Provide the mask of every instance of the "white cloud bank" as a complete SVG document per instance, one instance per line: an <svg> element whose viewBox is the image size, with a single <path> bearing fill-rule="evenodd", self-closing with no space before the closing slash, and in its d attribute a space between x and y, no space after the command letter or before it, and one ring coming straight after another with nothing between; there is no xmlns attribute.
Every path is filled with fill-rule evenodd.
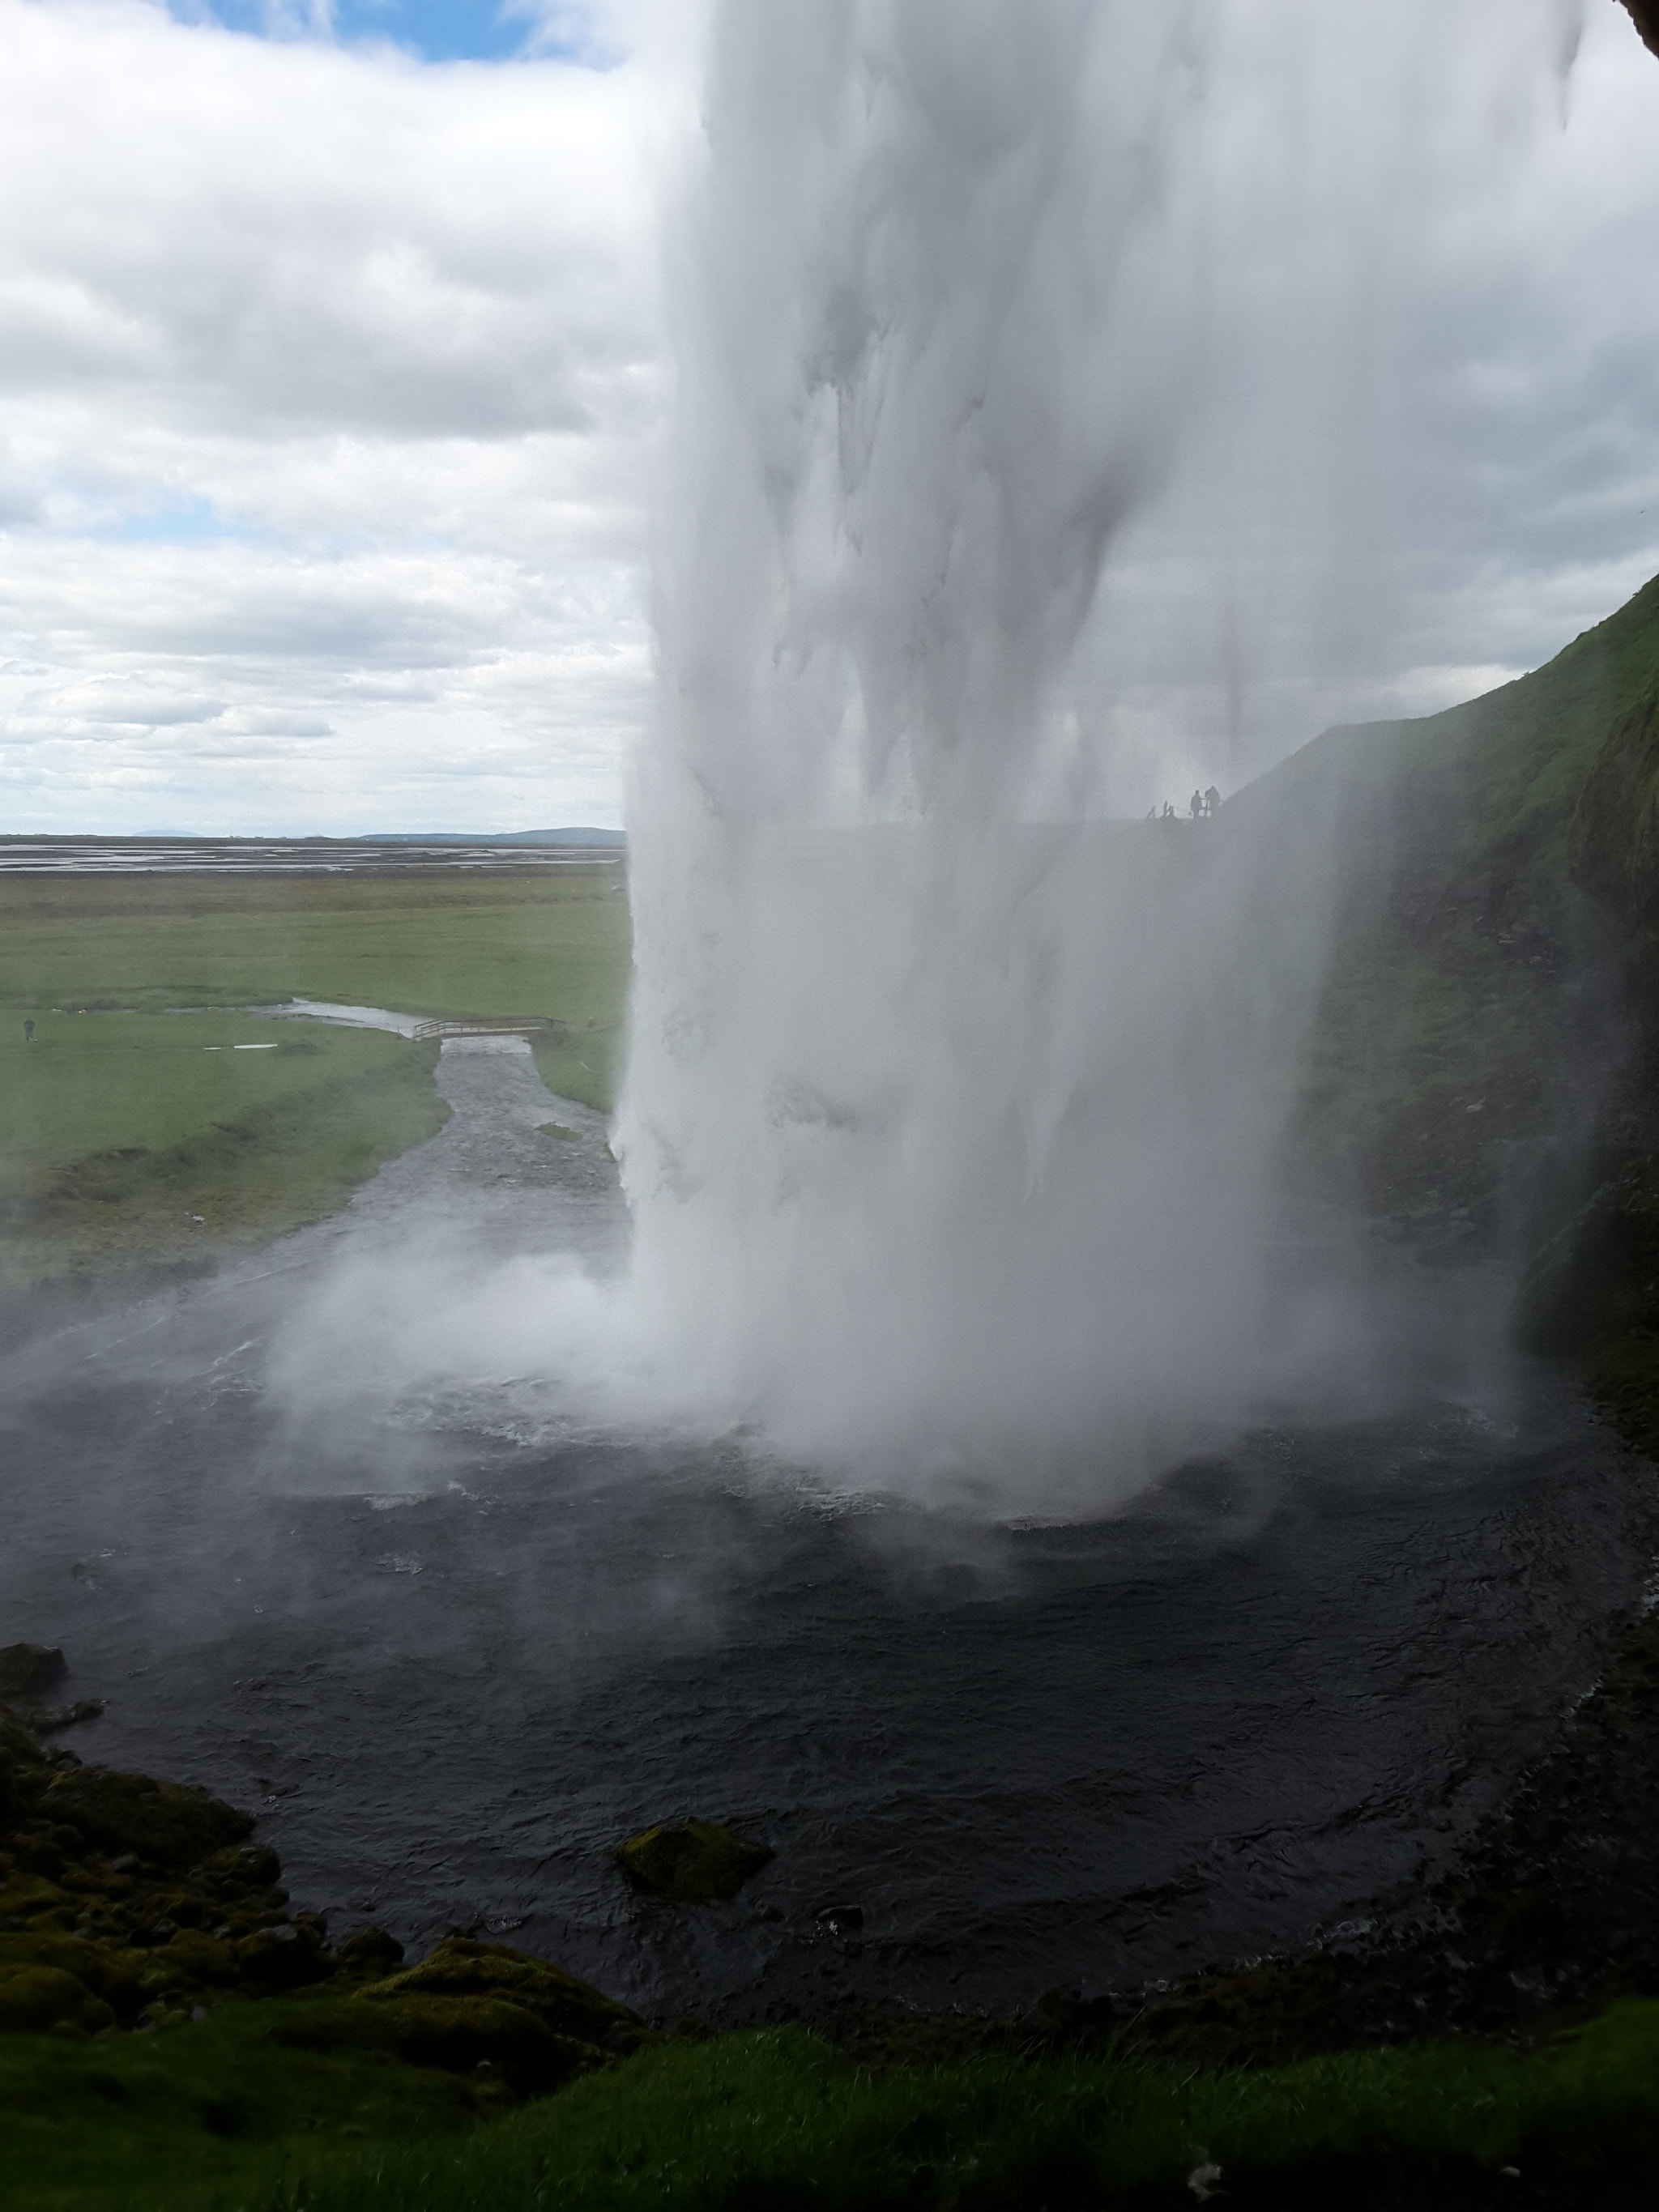
<svg viewBox="0 0 1659 2212"><path fill-rule="evenodd" d="M396 53L240 38L131 0L0 0L0 826L57 829L477 827L617 818L622 750L641 711L649 664L638 577L663 394L653 172L674 110L674 88L644 64L602 72L556 64L432 68Z"/></svg>
<svg viewBox="0 0 1659 2212"><path fill-rule="evenodd" d="M140 0L0 0L0 829L301 830L617 821L626 750L647 708L650 659L642 578L668 380L657 273L659 185L693 112L698 0L641 5L597 43L632 56L608 70L547 62L430 66L395 51L239 36ZM1231 750L1235 777L1343 714L1429 708L1537 662L1659 568L1659 71L1612 0L1592 0L1564 127L1516 122L1510 155L1425 171L1455 190L1429 265L1391 265L1388 204L1335 206L1318 256L1290 261L1273 234L1221 283L1267 319L1326 314L1333 289L1372 288L1374 346L1359 315L1348 390L1251 389L1233 362L1216 446L1197 444L1109 572L1102 629L1101 693L1161 761ZM1297 573L1295 501L1270 494L1292 448L1296 479L1322 507L1313 542L1342 574L1323 595ZM1217 160L1279 162L1288 193L1304 161L1267 108L1241 112ZM1297 3L1265 11L1250 82L1294 74ZM1322 120L1327 141L1360 133L1389 90L1356 74L1352 112ZM1366 437L1378 405L1413 410L1410 436ZM1497 22L1511 0L1463 0L1448 16ZM1417 456L1379 481L1367 453Z"/></svg>

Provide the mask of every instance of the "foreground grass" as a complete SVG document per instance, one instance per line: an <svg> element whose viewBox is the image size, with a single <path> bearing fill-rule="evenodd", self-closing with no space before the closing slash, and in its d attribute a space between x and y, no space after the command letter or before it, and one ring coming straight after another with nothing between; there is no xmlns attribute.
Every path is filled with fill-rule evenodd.
<svg viewBox="0 0 1659 2212"><path fill-rule="evenodd" d="M1347 2055L1269 2072L1187 2076L1134 2063L986 2057L941 2069L871 2077L798 2031L724 2039L703 2048L649 2053L465 2142L410 2147L338 2162L251 2203L325 2212L356 2203L475 2212L510 2205L641 2209L805 2203L824 2208L1086 2204L1133 2192L1191 2203L1187 2179L1198 2166L1218 2165L1235 2200L1257 2179L1316 2183L1320 2203L1356 2203L1355 2179L1390 2166L1423 2185L1449 2166L1494 2175L1505 2164L1581 2172L1659 2166L1648 2151L1659 2112L1659 2008L1631 2006L1610 2015L1572 2045L1532 2060L1491 2051L1431 2048Z"/></svg>
<svg viewBox="0 0 1659 2212"><path fill-rule="evenodd" d="M318 2145L394 2137L407 2145L471 2125L491 2109L495 2086L407 2065L385 2051L307 2052L274 2049L270 2041L274 2004L225 2005L191 2027L78 2043L51 2036L0 2036L0 2206L22 2208L112 2207L134 2202L213 2202L219 2187L247 2180L269 2188L272 2172L300 2171Z"/></svg>
<svg viewBox="0 0 1659 2212"><path fill-rule="evenodd" d="M407 2212L502 2212L515 2206L634 2212L797 2204L825 2209L1192 2203L1187 2178L1206 2162L1219 2166L1230 2203L1330 2205L1506 2202L1507 2166L1529 2185L1514 2202L1601 2203L1595 2186L1643 2189L1659 2179L1659 2004L1629 2002L1534 2054L1445 2045L1345 2054L1274 2069L1193 2075L1121 2058L986 2057L949 2066L872 2075L799 2029L660 2047L485 2125L493 2086L404 2069L374 2055L294 2053L266 2039L280 2003L225 2008L198 2026L84 2045L16 2037L0 2041L0 2124L13 2150L0 2179L0 2204L20 2212L102 2212L161 2205L280 2212L351 2212L364 2203Z"/></svg>

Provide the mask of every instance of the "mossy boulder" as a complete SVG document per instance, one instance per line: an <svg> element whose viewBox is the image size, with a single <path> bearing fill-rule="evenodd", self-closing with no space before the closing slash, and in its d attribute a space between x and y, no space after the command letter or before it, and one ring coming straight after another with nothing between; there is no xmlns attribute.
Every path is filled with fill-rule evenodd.
<svg viewBox="0 0 1659 2212"><path fill-rule="evenodd" d="M690 1819L654 1826L630 1838L617 1850L617 1863L629 1884L640 1893L678 1903L702 1903L729 1900L775 1856L770 1849L745 1837L726 1825Z"/></svg>
<svg viewBox="0 0 1659 2212"><path fill-rule="evenodd" d="M242 1978L242 1964L237 1946L197 1929L181 1929L173 1934L161 1955L165 1964L194 1987L206 1991L235 1988Z"/></svg>
<svg viewBox="0 0 1659 2212"><path fill-rule="evenodd" d="M281 1860L274 1849L265 1844L244 1844L216 1850L202 1863L201 1873L222 1885L240 1889L270 1889L278 1882L281 1874Z"/></svg>
<svg viewBox="0 0 1659 2212"><path fill-rule="evenodd" d="M407 1999L508 2002L533 2017L550 2033L615 2055L623 2055L655 2039L642 2018L579 1978L551 1964L507 1948L452 1936L440 1942L422 1963L380 1981L362 1994L365 2004L397 2004Z"/></svg>
<svg viewBox="0 0 1659 2212"><path fill-rule="evenodd" d="M30 1700L43 1694L65 1676L67 1667L62 1650L29 1643L18 1643L0 1648L0 1701Z"/></svg>
<svg viewBox="0 0 1659 2212"><path fill-rule="evenodd" d="M252 1830L253 1820L198 1788L89 1765L55 1775L40 1806L43 1817L76 1830L89 1844L111 1855L131 1854L155 1866L183 1871L197 1866L220 1850L245 1840Z"/></svg>
<svg viewBox="0 0 1659 2212"><path fill-rule="evenodd" d="M333 1966L319 1927L302 1925L297 1919L260 1929L241 1939L234 1947L236 1978L251 1990L260 1995L275 1995L308 1986L329 1978Z"/></svg>
<svg viewBox="0 0 1659 2212"><path fill-rule="evenodd" d="M337 1975L349 1976L365 1981L380 1980L401 1970L404 1960L404 1946L384 1930L372 1927L354 1935L337 1946L335 1955Z"/></svg>
<svg viewBox="0 0 1659 2212"><path fill-rule="evenodd" d="M510 2002L486 1998L424 1997L413 1994L374 2004L363 1994L298 2003L270 2028L270 2041L283 2047L318 2051L379 2051L395 2055L408 2063L467 2075L489 2069L520 2094L544 2091L602 2062L604 2055L585 2045L565 2048L533 2014Z"/></svg>
<svg viewBox="0 0 1659 2212"><path fill-rule="evenodd" d="M87 1996L112 2008L113 2013L124 2015L137 2012L143 2000L136 1968L143 1962L131 1952L120 1952L48 1929L0 1934L0 1983L40 1970L73 1978Z"/></svg>
<svg viewBox="0 0 1659 2212"><path fill-rule="evenodd" d="M71 1974L44 1965L0 1968L0 2032L35 2033L56 2030L93 2033L116 2024L114 2013Z"/></svg>
<svg viewBox="0 0 1659 2212"><path fill-rule="evenodd" d="M272 2032L276 2039L295 2046L325 2050L348 2047L391 2050L410 2063L465 2072L487 2066L521 2093L545 2090L609 2063L656 2039L643 2020L579 1978L554 1966L504 1948L451 1937L440 1943L427 1960L349 1996L300 2006Z"/></svg>

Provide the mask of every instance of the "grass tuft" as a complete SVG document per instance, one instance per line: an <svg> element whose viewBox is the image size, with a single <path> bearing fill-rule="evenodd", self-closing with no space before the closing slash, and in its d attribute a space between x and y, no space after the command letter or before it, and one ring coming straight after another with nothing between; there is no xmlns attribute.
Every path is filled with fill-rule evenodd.
<svg viewBox="0 0 1659 2212"><path fill-rule="evenodd" d="M1659 2003L1630 2002L1532 2053L1462 2044L1358 2051L1269 2069L1203 2074L1125 2057L982 2056L946 2066L872 2074L793 2027L660 2046L498 2118L473 2079L398 2073L381 2054L298 2051L268 2040L277 2003L228 2008L198 2027L73 2047L36 2038L0 2041L0 2113L33 2100L0 2199L10 2212L169 2206L185 2212L731 2212L784 2205L822 2212L991 2212L991 2208L1192 2204L1188 2177L1212 2164L1231 2204L1432 2206L1504 2202L1505 2166L1532 2185L1516 2203L1637 2202L1659 2177Z"/></svg>

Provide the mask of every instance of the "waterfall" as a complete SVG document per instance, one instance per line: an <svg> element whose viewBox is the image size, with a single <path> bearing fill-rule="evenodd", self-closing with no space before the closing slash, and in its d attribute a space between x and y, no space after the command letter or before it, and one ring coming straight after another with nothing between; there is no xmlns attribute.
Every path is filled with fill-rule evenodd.
<svg viewBox="0 0 1659 2212"><path fill-rule="evenodd" d="M1403 539L1380 500L1411 412L1387 387L1388 268L1432 239L1437 187L1454 188L1467 125L1486 161L1504 86L1531 82L1560 49L1560 9L1402 7L1385 23L1330 25L1314 7L1038 0L726 0L711 33L702 157L672 238L680 391L657 575L659 706L636 765L629 819L637 952L631 1065L616 1140L636 1221L635 1279L692 1389L787 1451L969 1491L1118 1492L1246 1407L1296 1324L1289 1318L1279 1158L1297 1046L1317 989L1330 877L1321 838L1249 814L1147 822L1145 810L1239 765L1238 684L1217 672L1215 636L1237 627L1249 531L1291 542L1296 635L1387 626L1386 571ZM1184 669L1224 705L1147 731L1125 707L1145 609L1173 630L1179 606L1146 574L1157 525L1196 541L1179 605L1206 608ZM1287 327L1273 275L1298 253L1329 261L1322 314ZM1338 266L1351 212L1395 184L1399 231ZM1274 85L1259 17L1304 33L1294 85ZM1409 102L1431 61L1442 91ZM1352 557L1334 603L1332 548ZM1380 344L1377 385L1355 367Z"/></svg>

